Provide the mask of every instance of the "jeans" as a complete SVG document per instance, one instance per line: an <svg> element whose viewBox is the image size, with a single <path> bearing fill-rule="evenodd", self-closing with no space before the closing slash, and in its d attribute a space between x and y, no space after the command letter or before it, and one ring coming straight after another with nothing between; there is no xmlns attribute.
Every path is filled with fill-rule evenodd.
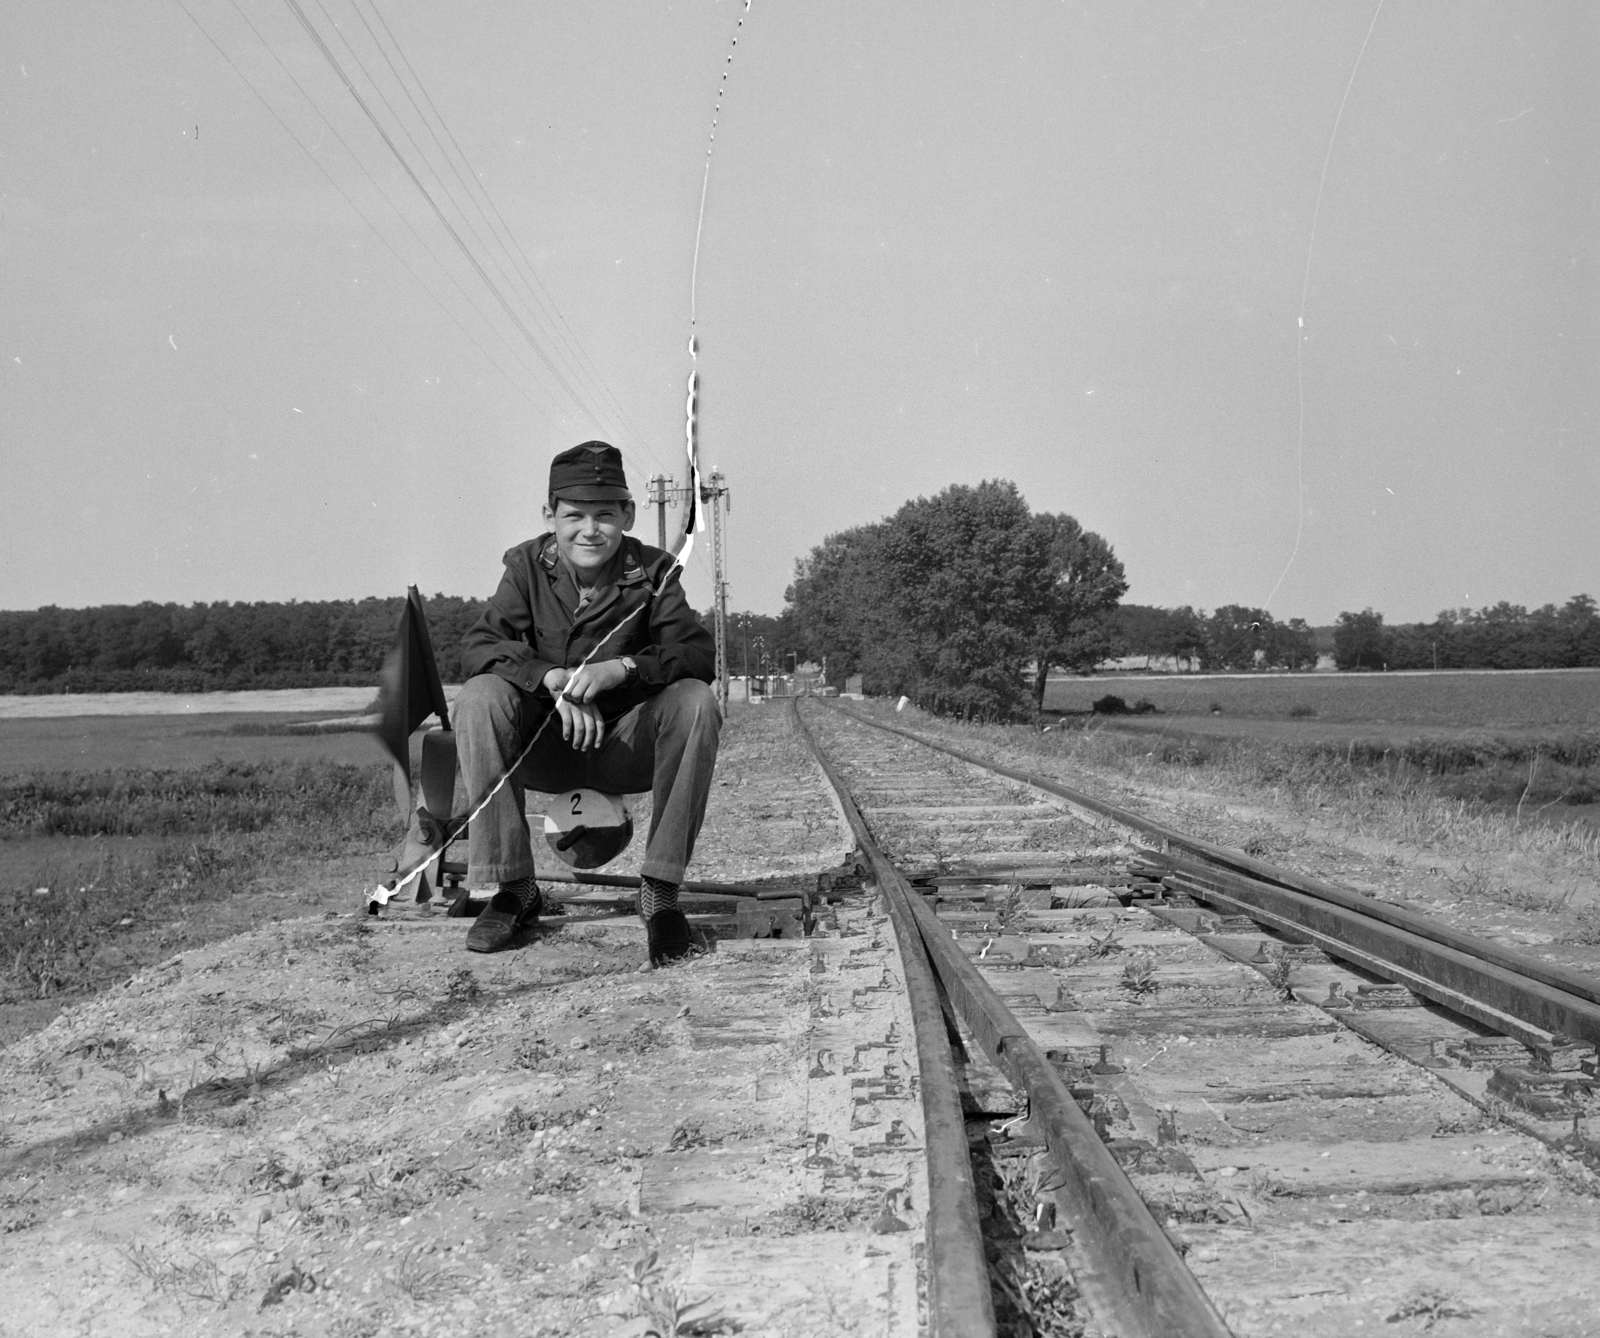
<svg viewBox="0 0 1600 1338"><path fill-rule="evenodd" d="M721 717L710 687L697 679L680 679L611 722L600 748L578 753L562 739L559 717L550 721L519 768L470 825L468 839L468 882L473 885L505 882L534 874L535 868L524 804L526 788L551 794L584 786L612 794L652 792L653 806L642 875L676 884L681 883L703 820L717 754ZM501 776L554 708L550 703L528 695L496 674L482 673L466 681L452 711L459 763L457 812L469 811Z"/></svg>

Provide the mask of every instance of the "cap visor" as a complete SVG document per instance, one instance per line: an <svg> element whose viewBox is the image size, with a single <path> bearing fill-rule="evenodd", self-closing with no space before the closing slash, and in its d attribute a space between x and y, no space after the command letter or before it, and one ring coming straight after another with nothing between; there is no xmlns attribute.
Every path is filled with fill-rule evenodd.
<svg viewBox="0 0 1600 1338"><path fill-rule="evenodd" d="M555 490L551 494L553 499L586 502L611 501L632 501L632 495L628 489L621 487L597 485L576 485Z"/></svg>

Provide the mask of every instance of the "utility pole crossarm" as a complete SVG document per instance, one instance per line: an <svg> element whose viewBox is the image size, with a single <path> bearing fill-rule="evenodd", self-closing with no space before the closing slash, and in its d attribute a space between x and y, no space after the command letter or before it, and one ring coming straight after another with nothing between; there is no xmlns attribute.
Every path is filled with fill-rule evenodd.
<svg viewBox="0 0 1600 1338"><path fill-rule="evenodd" d="M701 502L709 508L711 521L714 576L713 627L716 650L716 691L719 703L726 710L729 694L729 666L728 662L726 552L724 529L724 515L728 507L729 488L720 468L714 467L709 477L701 485Z"/></svg>

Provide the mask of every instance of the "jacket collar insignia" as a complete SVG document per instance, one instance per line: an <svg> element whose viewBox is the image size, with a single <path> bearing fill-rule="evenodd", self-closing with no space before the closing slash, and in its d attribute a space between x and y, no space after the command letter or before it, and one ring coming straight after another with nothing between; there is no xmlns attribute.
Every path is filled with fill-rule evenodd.
<svg viewBox="0 0 1600 1338"><path fill-rule="evenodd" d="M648 578L636 545L625 540L621 552L623 569L615 582L619 585L633 585L645 582ZM551 535L546 541L539 552L538 561L552 579L559 576L559 551L555 537Z"/></svg>

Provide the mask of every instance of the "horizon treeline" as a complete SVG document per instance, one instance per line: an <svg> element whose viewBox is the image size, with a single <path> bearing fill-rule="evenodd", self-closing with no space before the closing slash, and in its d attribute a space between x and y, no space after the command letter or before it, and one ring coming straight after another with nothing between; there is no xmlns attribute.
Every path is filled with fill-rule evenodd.
<svg viewBox="0 0 1600 1338"><path fill-rule="evenodd" d="M126 691L176 692L373 684L395 632L404 599L397 597L344 601L109 605L90 608L0 611L0 692L15 694ZM1122 604L1103 618L1078 616L1079 639L1046 658L1085 673L1094 659L1143 654L1200 671L1310 670L1327 651L1341 670L1600 668L1600 606L1587 594L1532 610L1504 602L1478 610L1446 610L1431 622L1390 625L1374 610L1342 613L1334 626L1311 628L1301 618L1278 622L1265 610L1229 604L1212 611ZM848 646L827 623L840 607L824 611L813 597L808 629L793 604L781 615L729 613L731 672L778 672L796 659L846 650L829 668L836 683L874 657L872 647ZM445 681L460 681L459 641L486 603L437 593L424 600L435 654ZM812 558L842 556L829 541ZM820 576L828 563L821 561L809 573Z"/></svg>
<svg viewBox="0 0 1600 1338"><path fill-rule="evenodd" d="M110 605L77 610L49 606L33 611L0 611L0 692L22 694L135 691L180 692L373 684L395 635L404 599L397 597L343 601ZM424 600L431 636L441 674L448 682L461 679L459 641L487 602L437 594Z"/></svg>
<svg viewBox="0 0 1600 1338"><path fill-rule="evenodd" d="M1505 602L1475 610L1468 608L1442 611L1432 622L1385 626L1383 615L1369 608L1358 613L1342 612L1333 630L1335 665L1342 670L1465 669L1516 669L1600 667L1600 607L1588 594L1578 594L1559 607L1551 603L1533 610Z"/></svg>
<svg viewBox="0 0 1600 1338"><path fill-rule="evenodd" d="M1316 665L1321 648L1317 630L1298 617L1279 623L1268 610L1237 605L1220 606L1209 615L1188 605L1170 609L1153 606L1121 605L1112 614L1113 655L1170 659L1193 671L1312 670Z"/></svg>
<svg viewBox="0 0 1600 1338"><path fill-rule="evenodd" d="M1444 610L1432 622L1386 625L1380 612L1342 612L1331 627L1310 627L1300 618L1277 623L1268 611L1231 604L1209 613L1189 607L1119 606L1112 617L1117 654L1169 659L1195 671L1311 670L1322 652L1331 654L1337 669L1348 671L1439 669L1514 669L1600 667L1600 609L1592 597L1580 593L1561 606L1550 604L1532 610L1505 602L1479 609Z"/></svg>

